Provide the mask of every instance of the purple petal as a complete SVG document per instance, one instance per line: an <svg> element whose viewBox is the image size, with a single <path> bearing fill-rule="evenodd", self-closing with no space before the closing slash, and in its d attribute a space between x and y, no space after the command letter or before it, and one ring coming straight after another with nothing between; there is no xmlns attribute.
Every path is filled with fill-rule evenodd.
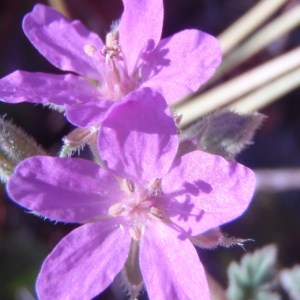
<svg viewBox="0 0 300 300"><path fill-rule="evenodd" d="M210 35L200 31L191 29L182 31L168 38L161 40L156 49L144 57L145 63L142 69L142 80L145 86L150 86L161 92L170 105L187 94L195 91L211 77L221 62L222 56L219 41ZM156 69L152 68L156 65Z"/></svg>
<svg viewBox="0 0 300 300"><path fill-rule="evenodd" d="M125 98L123 103L115 107L103 123L100 133L99 146L102 158L107 167L115 172L116 175L141 181L148 181L154 178L159 178L168 171L171 165L178 148L178 140L176 127L172 117L166 112L168 106L162 96L147 88L135 92L131 93Z"/></svg>
<svg viewBox="0 0 300 300"><path fill-rule="evenodd" d="M112 222L106 221L84 225L74 230L63 239L59 243L45 260L43 264L36 283L36 288L39 299L70 299L74 300L91 299L103 291L113 280L123 267L129 252L130 236L113 226Z"/></svg>
<svg viewBox="0 0 300 300"><path fill-rule="evenodd" d="M97 99L96 89L83 78L78 76L69 74L65 75L61 75L42 73L33 73L22 71L15 71L0 80L0 97L1 101L8 103L30 102L35 103L52 103L60 105L69 104L74 104L87 101L88 100Z"/></svg>
<svg viewBox="0 0 300 300"><path fill-rule="evenodd" d="M119 27L119 39L126 61L129 73L130 74L134 71L139 56L142 51L150 51L154 49L160 39L162 30L163 20L163 0L123 0L124 8Z"/></svg>
<svg viewBox="0 0 300 300"><path fill-rule="evenodd" d="M186 299L192 299L205 300L210 299L210 295L205 273L196 251L194 247L189 240L182 240L177 237L175 231L161 223L147 226L145 234L140 244L140 266L146 288L150 299L158 299L156 300L171 299L177 300Z"/></svg>
<svg viewBox="0 0 300 300"><path fill-rule="evenodd" d="M114 177L94 163L87 160L76 158L56 158L44 156L36 156L22 161L16 168L7 185L8 193L12 199L22 206L40 215L54 220L66 222L84 222L106 213L108 208L119 199L122 199L120 189Z"/></svg>
<svg viewBox="0 0 300 300"><path fill-rule="evenodd" d="M100 53L103 47L103 43L97 34L90 31L78 20L71 22L56 11L47 6L39 4L34 7L33 11L25 16L23 22L23 30L30 41L39 52L51 63L58 68L65 71L71 71L81 75L95 79L99 79L99 73L96 67L95 59L85 53L84 49L87 45L93 46Z"/></svg>
<svg viewBox="0 0 300 300"><path fill-rule="evenodd" d="M172 221L182 227L191 235L199 234L228 222L240 216L247 208L251 200L255 187L255 175L249 168L237 163L230 163L221 157L199 151L195 151L185 155L178 161L174 165L170 171L162 180L162 190L168 200L168 211Z"/></svg>
<svg viewBox="0 0 300 300"><path fill-rule="evenodd" d="M66 116L69 121L76 126L83 127L89 127L101 124L109 110L116 102L111 101L107 100L98 99L92 102L84 103L78 105L68 106L66 108Z"/></svg>

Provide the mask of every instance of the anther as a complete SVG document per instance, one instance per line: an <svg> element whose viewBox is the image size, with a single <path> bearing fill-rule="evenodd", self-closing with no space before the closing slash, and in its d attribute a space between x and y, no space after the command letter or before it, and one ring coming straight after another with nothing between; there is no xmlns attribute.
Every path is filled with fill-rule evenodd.
<svg viewBox="0 0 300 300"><path fill-rule="evenodd" d="M133 193L135 190L135 186L133 182L129 179L125 179L126 181L127 186L129 191Z"/></svg>
<svg viewBox="0 0 300 300"><path fill-rule="evenodd" d="M97 50L98 49L94 46L90 44L86 44L88 45L85 45L83 51L84 49L85 54L86 54L91 57L93 57L95 53Z"/></svg>
<svg viewBox="0 0 300 300"><path fill-rule="evenodd" d="M107 60L110 59L120 58L119 55L121 51L121 46L120 46L118 41L118 37L117 33L113 33L111 32L106 35L106 44L103 48L101 52L106 58Z"/></svg>
<svg viewBox="0 0 300 300"><path fill-rule="evenodd" d="M170 220L168 216L166 215L164 211L155 207L151 207L148 214L154 219L160 221L169 222Z"/></svg>
<svg viewBox="0 0 300 300"><path fill-rule="evenodd" d="M153 180L149 185L149 191L151 195L151 196L156 197L160 195L161 195L161 179L160 179L157 178Z"/></svg>
<svg viewBox="0 0 300 300"><path fill-rule="evenodd" d="M113 205L108 209L108 214L113 217L117 217L121 215L122 215L122 214L125 210L122 204L123 203L117 203Z"/></svg>

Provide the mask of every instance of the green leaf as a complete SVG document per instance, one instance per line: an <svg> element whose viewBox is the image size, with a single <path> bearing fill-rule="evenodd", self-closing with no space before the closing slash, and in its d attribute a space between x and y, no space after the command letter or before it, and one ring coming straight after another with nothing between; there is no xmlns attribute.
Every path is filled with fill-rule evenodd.
<svg viewBox="0 0 300 300"><path fill-rule="evenodd" d="M295 266L291 269L287 270L282 270L279 276L280 280L282 286L289 295L291 299L295 300L299 300L300 298L300 266L298 265L299 266Z"/></svg>
<svg viewBox="0 0 300 300"><path fill-rule="evenodd" d="M272 245L256 251L252 254L246 254L241 260L240 265L235 262L230 264L228 269L229 285L227 291L227 296L229 300L262 299L278 299L276 294L274 294L268 291L268 286L271 284L275 277L275 267L277 255L277 250L275 246Z"/></svg>
<svg viewBox="0 0 300 300"><path fill-rule="evenodd" d="M265 117L259 113L239 114L229 110L222 110L205 116L204 116L196 122L188 127L181 130L180 135L181 140L180 153L181 155L195 149L195 148L214 154L220 155L229 160L234 160L237 155L248 145L252 142L253 137L257 129L258 129Z"/></svg>
<svg viewBox="0 0 300 300"><path fill-rule="evenodd" d="M22 160L28 157L36 155L46 155L46 153L36 142L36 141L20 128L16 126L11 122L4 119L4 117L0 117L0 179L2 182L6 182L13 171L15 166Z"/></svg>
<svg viewBox="0 0 300 300"><path fill-rule="evenodd" d="M256 300L280 300L282 299L281 296L275 293L261 291L260 293L259 291L255 299Z"/></svg>

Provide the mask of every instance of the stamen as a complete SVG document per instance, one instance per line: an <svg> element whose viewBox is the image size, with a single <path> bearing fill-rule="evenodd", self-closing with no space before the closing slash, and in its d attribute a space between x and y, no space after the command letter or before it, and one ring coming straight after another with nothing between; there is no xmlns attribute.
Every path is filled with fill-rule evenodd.
<svg viewBox="0 0 300 300"><path fill-rule="evenodd" d="M125 179L127 188L128 188L128 191L132 193L135 191L135 186L133 182L129 179Z"/></svg>
<svg viewBox="0 0 300 300"><path fill-rule="evenodd" d="M108 209L108 214L112 216L113 217L117 217L121 215L122 215L125 210L123 204L121 203L117 203L113 205Z"/></svg>
<svg viewBox="0 0 300 300"><path fill-rule="evenodd" d="M118 40L118 36L117 32L111 32L106 35L106 44L103 48L101 52L106 58L107 62L110 59L120 59L119 53L120 55L121 51L121 47L119 44Z"/></svg>
<svg viewBox="0 0 300 300"><path fill-rule="evenodd" d="M105 40L106 46L110 47L114 45L116 41L117 44L118 42L118 31L111 31L113 32L109 32L106 36L106 42Z"/></svg>
<svg viewBox="0 0 300 300"><path fill-rule="evenodd" d="M84 224L98 222L105 219L110 218L111 216L104 214L102 215L100 215L90 219L85 220L82 222L80 223Z"/></svg>
<svg viewBox="0 0 300 300"><path fill-rule="evenodd" d="M157 197L162 194L161 187L161 179L157 178L155 178L151 183L150 181L149 187L149 191L151 195L151 196L156 197Z"/></svg>
<svg viewBox="0 0 300 300"><path fill-rule="evenodd" d="M85 45L83 51L84 49L85 54L86 54L91 57L93 57L95 53L97 50L98 49L94 46L90 44L86 44L88 45Z"/></svg>
<svg viewBox="0 0 300 300"><path fill-rule="evenodd" d="M158 221L161 221L165 222L170 223L170 219L169 218L163 210L155 207L151 207L148 214L149 214L149 216Z"/></svg>

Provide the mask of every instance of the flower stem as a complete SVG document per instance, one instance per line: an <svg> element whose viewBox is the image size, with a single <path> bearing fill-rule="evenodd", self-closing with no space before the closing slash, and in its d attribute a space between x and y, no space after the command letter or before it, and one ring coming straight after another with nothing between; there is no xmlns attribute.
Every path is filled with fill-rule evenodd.
<svg viewBox="0 0 300 300"><path fill-rule="evenodd" d="M183 127L193 122L198 118L203 115L231 104L235 101L239 101L239 98L246 94L291 71L294 70L300 66L300 46L276 58L253 69L247 72L204 93L191 99L178 102L173 106L178 115L182 115L181 124Z"/></svg>
<svg viewBox="0 0 300 300"><path fill-rule="evenodd" d="M222 33L218 36L221 42L222 47L223 55L225 55L230 51L264 22L275 12L283 5L289 1L287 0L262 0L255 6L245 14L232 25Z"/></svg>
<svg viewBox="0 0 300 300"><path fill-rule="evenodd" d="M297 5L273 21L260 30L248 40L225 58L224 62L218 70L217 73L217 77L227 72L233 68L257 53L271 43L285 34L292 30L300 24L300 5Z"/></svg>
<svg viewBox="0 0 300 300"><path fill-rule="evenodd" d="M66 17L71 19L71 13L70 13L64 0L48 0L49 5L53 7L54 9L58 11Z"/></svg>
<svg viewBox="0 0 300 300"><path fill-rule="evenodd" d="M7 182L7 181L11 175L15 167L15 164L14 164L9 160L0 152L0 182L4 183Z"/></svg>
<svg viewBox="0 0 300 300"><path fill-rule="evenodd" d="M257 181L257 191L265 191L274 193L276 192L292 190L300 190L300 169L280 169L276 170L272 169L262 169L260 170L255 170L256 177Z"/></svg>
<svg viewBox="0 0 300 300"><path fill-rule="evenodd" d="M275 80L240 99L235 103L228 107L236 111L243 113L253 112L258 110L264 107L293 90L297 88L300 84L300 68L298 68L289 73L282 76Z"/></svg>

